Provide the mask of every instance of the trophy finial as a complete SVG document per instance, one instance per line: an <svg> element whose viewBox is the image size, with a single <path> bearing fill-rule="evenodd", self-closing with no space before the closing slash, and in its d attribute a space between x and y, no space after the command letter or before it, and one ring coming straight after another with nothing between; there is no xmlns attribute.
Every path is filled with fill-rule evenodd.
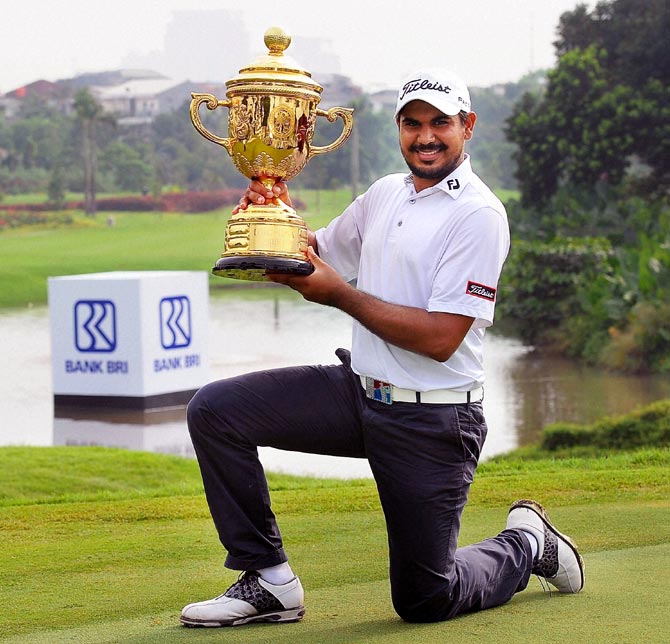
<svg viewBox="0 0 670 644"><path fill-rule="evenodd" d="M269 51L270 55L281 56L291 43L291 37L284 32L284 30L278 27L271 27L264 33L264 42Z"/></svg>

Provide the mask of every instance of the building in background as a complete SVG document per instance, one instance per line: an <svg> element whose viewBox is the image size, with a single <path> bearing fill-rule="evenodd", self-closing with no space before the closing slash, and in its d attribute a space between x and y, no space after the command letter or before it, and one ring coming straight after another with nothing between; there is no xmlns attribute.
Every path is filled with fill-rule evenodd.
<svg viewBox="0 0 670 644"><path fill-rule="evenodd" d="M74 95L80 88L87 87L106 112L115 116L120 127L148 124L159 114L174 111L190 100L190 92L209 92L223 99L226 92L225 83L259 56L267 53L263 42L253 42L239 13L228 10L176 11L167 27L163 50L142 54L132 53L124 57L122 69L81 74L72 78L55 81L38 80L0 96L0 110L8 120L21 116L21 108L27 98L40 100L66 114L73 114ZM287 53L302 67L311 73L316 82L324 87L320 108L327 109L335 105L349 106L363 91L340 72L341 66L338 56L332 52L330 41L291 34L292 42Z"/></svg>
<svg viewBox="0 0 670 644"><path fill-rule="evenodd" d="M222 10L194 10L174 12L172 18L167 27L163 50L143 54L131 53L123 59L122 66L155 69L167 77L181 80L194 79L222 84L259 56L267 53L261 35L251 36L239 12ZM338 74L342 71L339 57L333 52L330 41L290 33L292 42L287 53L315 76L325 74Z"/></svg>
<svg viewBox="0 0 670 644"><path fill-rule="evenodd" d="M95 86L90 88L93 95L100 104L105 112L115 116L118 125L125 126L138 125L150 123L157 116L162 113L174 111L190 98L190 92L194 90L194 84L188 81L177 81L167 78L131 79L119 85L107 86Z"/></svg>

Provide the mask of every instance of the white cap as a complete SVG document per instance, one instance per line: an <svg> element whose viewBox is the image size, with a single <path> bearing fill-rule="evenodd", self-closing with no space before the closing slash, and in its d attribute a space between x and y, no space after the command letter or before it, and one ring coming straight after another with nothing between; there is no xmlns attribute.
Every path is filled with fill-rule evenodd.
<svg viewBox="0 0 670 644"><path fill-rule="evenodd" d="M471 112L471 105L469 91L464 82L456 75L448 70L435 68L420 70L406 78L399 89L395 113L396 119L405 105L414 100L420 100L428 103L445 114L452 116L462 111Z"/></svg>

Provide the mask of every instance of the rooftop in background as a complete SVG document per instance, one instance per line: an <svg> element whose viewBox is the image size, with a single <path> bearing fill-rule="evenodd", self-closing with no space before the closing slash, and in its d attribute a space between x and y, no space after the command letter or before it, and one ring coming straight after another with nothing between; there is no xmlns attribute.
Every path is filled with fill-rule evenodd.
<svg viewBox="0 0 670 644"><path fill-rule="evenodd" d="M23 101L33 99L45 102L66 114L72 114L74 110L73 104L75 93L86 86L106 111L116 116L118 125L126 126L150 123L158 114L174 111L190 98L191 92L209 92L223 99L226 94L225 80L219 83L184 80L169 78L153 70L133 69L120 69L86 74L53 82L44 80L39 80L8 92L4 97L0 97L0 112L4 111L6 118L19 116ZM334 73L317 74L315 80L324 87L320 108L327 109L336 105L348 106L362 94L362 89L356 85L346 76Z"/></svg>

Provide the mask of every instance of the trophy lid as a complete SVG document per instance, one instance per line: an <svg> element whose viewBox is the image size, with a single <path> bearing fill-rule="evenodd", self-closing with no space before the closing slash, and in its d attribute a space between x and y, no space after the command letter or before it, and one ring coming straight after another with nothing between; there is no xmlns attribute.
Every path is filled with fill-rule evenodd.
<svg viewBox="0 0 670 644"><path fill-rule="evenodd" d="M292 58L284 54L291 42L291 37L278 27L271 27L264 33L264 41L269 53L257 57L250 65L241 69L238 75L226 82L227 88L235 93L251 90L255 86L262 85L264 93L268 93L269 86L275 85L278 89L284 86L314 93L314 99L319 99L323 88L311 78L311 73L304 69Z"/></svg>

